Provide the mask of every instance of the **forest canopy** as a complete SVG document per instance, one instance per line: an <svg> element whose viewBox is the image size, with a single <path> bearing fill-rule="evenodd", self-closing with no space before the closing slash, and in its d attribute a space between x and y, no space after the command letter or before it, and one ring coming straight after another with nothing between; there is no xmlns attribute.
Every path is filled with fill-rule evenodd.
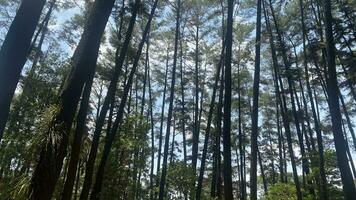
<svg viewBox="0 0 356 200"><path fill-rule="evenodd" d="M350 0L0 0L0 199L9 200L108 200L117 199L128 200L143 199L214 200L218 199L263 200L352 200L356 198L356 163L353 159L356 155L356 138L354 125L356 121L356 1Z"/></svg>

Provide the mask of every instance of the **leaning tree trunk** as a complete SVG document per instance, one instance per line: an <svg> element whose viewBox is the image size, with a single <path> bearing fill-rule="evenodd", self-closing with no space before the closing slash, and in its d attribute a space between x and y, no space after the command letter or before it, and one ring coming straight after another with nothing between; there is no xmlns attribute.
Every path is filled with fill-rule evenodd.
<svg viewBox="0 0 356 200"><path fill-rule="evenodd" d="M84 182L82 191L80 197L81 200L87 200L92 181L94 166L98 147L101 133L110 104L114 104L116 90L118 81L120 76L127 52L127 47L128 49L132 36L132 34L136 20L138 9L140 2L141 1L137 0L134 5L134 9L132 9L132 14L126 34L124 42L119 55L118 54L118 49L115 58L115 68L113 76L109 85L108 91L103 104L101 111L97 120L96 119L96 124L94 134L90 151L88 159L86 166Z"/></svg>
<svg viewBox="0 0 356 200"><path fill-rule="evenodd" d="M318 118L317 117L314 104L314 99L313 101L311 87L309 81L309 73L307 61L307 53L306 44L307 34L304 21L304 11L303 0L300 0L299 3L301 15L302 32L303 36L302 38L303 40L303 63L304 67L307 90L312 110L312 113L314 121L314 125L317 136L318 150L319 158L320 180L321 178L320 187L319 198L323 200L327 200L328 199L327 190L327 185L326 174L324 164L324 150L322 142L322 136ZM312 140L312 144L314 143Z"/></svg>
<svg viewBox="0 0 356 200"><path fill-rule="evenodd" d="M291 136L290 125L286 112L287 111L286 104L285 96L279 93L281 92L279 91L283 91L283 87L282 82L280 78L278 78L279 73L277 55L275 50L274 39L269 20L268 14L265 8L265 2L263 5L265 21L266 21L266 25L269 35L269 40L271 48L272 60L273 64L274 84L278 104L280 105L280 110L282 118L283 125L285 129L285 132L288 145L288 150L289 150L292 167L293 173L294 183L296 187L296 191L298 199L299 200L303 199L302 198L300 184L297 172L295 159L294 152L292 145L292 140ZM280 81L280 85L281 89L279 87L278 80ZM283 177L287 180L287 176ZM284 168L286 170L287 170L285 166ZM287 173L284 174L287 175Z"/></svg>
<svg viewBox="0 0 356 200"><path fill-rule="evenodd" d="M28 51L30 47L32 38L34 33L44 6L46 1L44 0L23 0L10 27L0 50L0 79L3 84L0 84L0 141L1 141L3 132L5 128L10 108L11 101L13 96L28 54Z"/></svg>
<svg viewBox="0 0 356 200"><path fill-rule="evenodd" d="M114 4L114 0L96 0L94 3L83 32L82 37L73 56L72 65L73 67L71 73L67 79L59 98L57 107L58 111L54 115L47 128L45 134L48 138L43 145L41 151L40 156L33 174L30 186L30 199L34 199L38 200L45 199L50 199L54 190L57 181L62 168L63 160L66 155L67 145L68 147L69 134L77 107L85 82L95 71L96 63L101 39L112 8Z"/></svg>
<svg viewBox="0 0 356 200"><path fill-rule="evenodd" d="M96 200L100 198L100 194L103 180L104 172L106 163L108 159L110 151L120 124L122 123L124 112L125 107L129 91L131 87L133 80L135 74L138 66L143 47L146 42L150 29L152 20L157 6L158 0L155 0L154 4L152 7L147 23L143 32L141 41L140 42L134 59L133 66L124 89L119 107L118 109L116 118L112 128L105 141L104 149L102 155L99 165L92 193L90 199L92 200ZM136 9L140 8L137 5Z"/></svg>
<svg viewBox="0 0 356 200"><path fill-rule="evenodd" d="M356 194L356 190L351 171L349 165L346 152L346 145L344 137L343 138L341 119L342 121L341 115L338 95L339 89L337 83L337 79L335 59L335 47L332 27L333 21L331 12L332 8L330 0L325 0L324 3L325 28L326 38L326 42L328 77L327 90L329 98L329 108L331 117L332 125L332 131L333 131L335 147L336 151L337 161L341 174L341 179L343 184L343 188L345 199L350 200L355 198Z"/></svg>

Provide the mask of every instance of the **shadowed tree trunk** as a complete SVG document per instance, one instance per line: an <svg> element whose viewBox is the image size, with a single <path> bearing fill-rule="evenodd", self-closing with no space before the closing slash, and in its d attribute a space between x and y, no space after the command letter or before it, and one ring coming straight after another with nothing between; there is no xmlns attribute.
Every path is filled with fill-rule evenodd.
<svg viewBox="0 0 356 200"><path fill-rule="evenodd" d="M224 116L223 120L224 124L223 129L223 144L224 166L224 190L225 200L233 200L232 181L231 155L231 92L231 82L232 84L231 77L232 77L231 72L232 52L233 34L232 36L233 30L232 31L233 23L233 9L234 5L233 0L228 0L228 14L227 19L226 40L226 44L225 67L225 83L224 106Z"/></svg>
<svg viewBox="0 0 356 200"><path fill-rule="evenodd" d="M325 30L326 36L327 66L328 70L327 89L328 94L329 98L329 108L331 117L332 125L332 131L333 131L335 147L336 151L337 161L341 174L341 179L343 184L343 188L345 199L350 200L355 198L356 194L356 190L351 171L349 165L346 152L346 145L342 130L341 119L342 121L339 102L339 96L338 94L339 90L337 82L336 68L335 59L335 46L334 41L332 23L333 25L333 20L331 12L332 8L331 1L329 0L324 1Z"/></svg>
<svg viewBox="0 0 356 200"><path fill-rule="evenodd" d="M0 84L0 141L1 141L3 132L5 128L10 108L11 101L13 96L28 54L28 51L30 47L32 38L39 20L41 13L46 1L44 0L23 0L10 27L0 50L0 79L4 84Z"/></svg>
<svg viewBox="0 0 356 200"><path fill-rule="evenodd" d="M95 200L100 199L100 195L103 179L105 167L107 161L109 156L110 151L120 124L122 123L124 112L125 107L127 99L133 80L134 76L136 72L143 47L146 42L149 32L152 20L157 6L158 0L155 0L150 13L147 23L143 32L141 41L140 42L133 62L133 66L124 89L119 107L117 113L117 115L112 128L110 132L106 138L103 152L98 169L95 182L93 188L90 199ZM138 2L134 9L139 9Z"/></svg>
<svg viewBox="0 0 356 200"><path fill-rule="evenodd" d="M274 77L274 85L277 98L277 101L280 106L280 110L282 118L283 125L285 130L286 137L288 145L288 149L290 154L291 161L293 173L294 183L296 187L296 191L298 200L302 199L300 184L297 172L296 164L293 147L292 146L292 141L289 121L286 115L287 109L286 104L285 95L281 94L280 91L283 91L283 87L282 82L280 78L278 78L279 74L278 65L277 55L275 49L274 43L274 39L269 20L268 14L265 8L265 3L263 3L264 15L266 23L266 25L269 35L269 41L271 48L272 59L273 67L272 69ZM285 176L285 180L287 180L287 176ZM284 169L287 170L285 165ZM280 86L278 82L278 80L280 82ZM284 174L287 175L287 173Z"/></svg>
<svg viewBox="0 0 356 200"><path fill-rule="evenodd" d="M322 142L322 136L320 128L319 121L316 114L313 97L311 87L309 81L309 72L307 60L306 37L307 33L305 28L304 17L304 11L303 0L299 0L299 3L301 15L302 35L304 36L302 37L303 43L303 61L305 77L308 95L312 110L312 114L314 121L314 125L317 136L318 149L319 159L320 179L321 179L320 183L320 187L319 198L323 200L327 200L328 199L327 190L327 183L324 164L324 148ZM312 143L313 145L313 140Z"/></svg>
<svg viewBox="0 0 356 200"><path fill-rule="evenodd" d="M170 99L168 111L167 125L166 130L165 143L163 156L162 169L161 178L159 188L159 200L163 200L165 196L165 187L166 183L167 167L168 155L169 143L169 139L173 113L173 105L175 89L175 77L177 61L178 47L180 24L180 17L181 1L179 0L177 1L176 18L175 36L174 49L174 54L172 72L172 76L170 92Z"/></svg>
<svg viewBox="0 0 356 200"><path fill-rule="evenodd" d="M213 116L215 103L216 94L216 90L217 90L220 77L221 67L223 64L223 58L225 47L225 46L224 42L223 42L221 54L219 63L217 65L215 78L211 100L209 108L208 118L207 123L205 137L201 162L200 170L197 187L196 191L196 195L195 200L200 200L201 196L202 185L204 176L205 165L208 147L209 140L210 134L211 124Z"/></svg>
<svg viewBox="0 0 356 200"><path fill-rule="evenodd" d="M161 157L163 134L164 113L165 108L165 104L167 88L168 75L168 71L169 63L168 65L169 59L169 48L167 48L166 63L165 71L164 88L163 93L161 113L160 120L161 120L160 123L159 140L158 149L157 170L157 175L159 174L160 170L161 161ZM157 184L158 186L159 179L158 177L157 180Z"/></svg>
<svg viewBox="0 0 356 200"><path fill-rule="evenodd" d="M257 200L257 171L258 149L258 108L259 92L260 70L260 51L261 29L261 0L257 0L257 13L256 28L255 57L255 69L254 73L253 92L253 99L252 116L252 120L251 143L251 158L250 179L250 200Z"/></svg>
<svg viewBox="0 0 356 200"><path fill-rule="evenodd" d="M72 70L60 94L57 107L58 109L49 123L44 133L48 138L43 145L41 150L39 159L35 168L31 181L29 192L30 196L29 199L38 200L46 200L51 198L53 192L60 173L62 168L63 160L66 155L67 145L68 147L69 134L80 97L85 83L94 73L100 44L100 40L102 36L112 8L114 4L114 0L96 0L93 5L83 32L82 37L73 56L72 63Z"/></svg>
<svg viewBox="0 0 356 200"><path fill-rule="evenodd" d="M115 67L113 75L101 110L98 119L97 118L92 142L88 159L86 166L85 175L82 192L81 193L80 200L86 200L88 197L92 181L94 166L95 161L101 133L110 104L114 104L115 95L118 81L120 76L127 52L127 47L128 49L130 43L133 31L140 2L139 0L136 0L134 7L132 10L132 14L126 34L124 42L119 55L119 49L116 50L115 61ZM122 29L122 24L119 29Z"/></svg>

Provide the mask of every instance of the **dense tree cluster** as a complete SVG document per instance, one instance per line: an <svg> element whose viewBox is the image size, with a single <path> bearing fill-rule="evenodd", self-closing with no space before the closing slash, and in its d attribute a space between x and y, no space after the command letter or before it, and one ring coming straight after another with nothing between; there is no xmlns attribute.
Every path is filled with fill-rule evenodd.
<svg viewBox="0 0 356 200"><path fill-rule="evenodd" d="M225 0L0 0L0 199L21 200L78 199L82 200L113 199L236 199L267 200L290 199L351 200L356 198L356 169L354 160L356 149L355 120L356 86L356 3L352 0L247 0L241 1Z"/></svg>

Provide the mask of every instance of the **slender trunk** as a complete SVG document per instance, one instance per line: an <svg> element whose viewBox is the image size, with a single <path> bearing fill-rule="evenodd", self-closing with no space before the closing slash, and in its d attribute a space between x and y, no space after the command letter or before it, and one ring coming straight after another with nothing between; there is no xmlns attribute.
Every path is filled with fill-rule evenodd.
<svg viewBox="0 0 356 200"><path fill-rule="evenodd" d="M305 77L305 80L310 103L312 110L314 125L317 136L318 150L319 158L320 180L321 178L320 187L319 198L323 200L328 200L326 174L324 164L324 154L323 156L324 149L322 139L321 129L320 128L319 121L316 114L312 92L311 87L309 81L309 72L307 60L307 51L306 47L307 33L305 26L304 19L304 9L303 0L299 0L299 3L301 15L302 35L304 36L302 37L303 43L303 61ZM306 102L304 102L305 108L306 106ZM312 143L313 145L313 140Z"/></svg>
<svg viewBox="0 0 356 200"><path fill-rule="evenodd" d="M257 171L258 149L258 108L259 92L260 70L260 49L261 43L260 45L261 35L261 11L262 13L261 4L261 0L257 0L257 9L256 30L255 53L255 69L254 74L253 91L253 95L252 120L251 143L251 156L250 179L250 200L257 200Z"/></svg>
<svg viewBox="0 0 356 200"><path fill-rule="evenodd" d="M260 166L261 174L263 185L265 195L267 195L268 191L267 184L267 182L263 166L263 161L261 155L261 154L258 148L257 149L258 157L258 161Z"/></svg>
<svg viewBox="0 0 356 200"><path fill-rule="evenodd" d="M345 139L346 143L346 146L347 154L351 167L351 168L353 175L354 180L356 176L356 171L354 163L352 157L350 150L347 136L346 131L346 129L343 123L342 122L342 126Z"/></svg>
<svg viewBox="0 0 356 200"><path fill-rule="evenodd" d="M280 121L279 106L278 102L276 100L276 112L277 124L278 140L279 158L279 166L280 178L280 182L284 183L284 179L285 173L284 175L283 153L283 146L282 141L283 143L283 137L280 125ZM278 97L277 98L278 100Z"/></svg>
<svg viewBox="0 0 356 200"><path fill-rule="evenodd" d="M199 119L199 26L197 23L196 27L195 44L195 70L194 74L195 94L195 102L194 107L195 105L194 118L194 130L193 135L192 154L192 168L195 175L198 156L199 135L199 126L200 128ZM195 185L195 181L194 179L194 184L192 185Z"/></svg>
<svg viewBox="0 0 356 200"><path fill-rule="evenodd" d="M273 65L274 82L275 90L277 98L277 102L279 103L281 109L280 109L282 117L283 124L285 131L286 136L287 138L288 148L290 155L293 172L294 183L296 187L296 191L298 200L302 199L301 189L296 167L296 163L292 144L292 140L290 128L290 124L287 115L286 116L287 110L285 96L279 92L283 91L283 87L282 82L280 78L278 78L279 73L277 55L275 50L273 33L272 32L269 21L269 18L265 8L265 4L263 4L264 6L264 12L266 21L267 29L269 33L269 37L271 49ZM272 6L271 4L270 6L272 11L273 11ZM281 83L278 83L278 79L279 81ZM278 88L281 87L281 90ZM286 171L286 166L285 169ZM286 175L285 178L287 177Z"/></svg>
<svg viewBox="0 0 356 200"><path fill-rule="evenodd" d="M181 91L182 95L181 100L182 108L182 116L181 120L182 126L183 147L183 155L184 163L187 164L187 152L186 137L185 112L185 94L184 81L183 76L184 78L183 61L183 49L182 38L183 38L182 34L179 41L180 45L180 75ZM182 32L184 32L183 30Z"/></svg>
<svg viewBox="0 0 356 200"><path fill-rule="evenodd" d="M356 149L356 138L355 134L351 121L348 110L347 109L344 99L343 95L341 93L339 89L339 96L342 108L343 108L344 114L346 118L347 124L353 140L353 144L355 149Z"/></svg>
<svg viewBox="0 0 356 200"><path fill-rule="evenodd" d="M147 42L146 61L147 66L148 64L148 83L149 101L149 112L150 116L151 132L151 161L150 180L150 200L153 200L153 190L154 182L153 184L154 168L154 160L155 150L154 152L155 144L154 142L155 140L154 128L153 107L152 88L151 85L150 66L149 57L149 43Z"/></svg>
<svg viewBox="0 0 356 200"><path fill-rule="evenodd" d="M204 176L205 164L207 154L208 146L209 141L211 124L214 111L215 102L216 94L216 89L217 91L220 75L221 67L223 64L223 57L225 48L225 44L223 42L222 50L219 63L218 64L216 70L215 80L214 83L212 96L209 108L208 118L207 123L205 137L203 150L201 162L200 170L197 187L196 191L196 195L195 200L200 200L201 196L202 185Z"/></svg>
<svg viewBox="0 0 356 200"><path fill-rule="evenodd" d="M167 88L168 72L169 62L168 64L169 56L169 48L167 48L166 62L165 73L164 86L162 102L161 105L162 103L160 122L159 140L158 151L157 168L157 175L159 174L160 170L161 161L161 157L163 133L164 114L165 110L165 104ZM158 180L160 179L157 179L157 186L158 184Z"/></svg>
<svg viewBox="0 0 356 200"><path fill-rule="evenodd" d="M118 110L116 118L112 128L110 132L106 138L103 152L98 169L95 182L91 196L90 200L95 200L100 198L99 194L100 194L103 178L106 163L109 156L110 150L115 138L115 136L121 123L123 119L124 111L129 91L131 87L133 80L134 76L136 73L137 68L142 51L144 45L147 39L152 21L158 1L159 0L155 0L150 13L146 26L143 32L142 38L140 42L134 59L133 66L124 89L121 100ZM137 3L134 10L139 9L139 0L137 0Z"/></svg>
<svg viewBox="0 0 356 200"><path fill-rule="evenodd" d="M117 49L115 57L115 66L114 73L109 85L108 91L105 98L98 118L96 121L96 123L92 143L90 150L89 156L87 161L85 175L82 192L81 191L80 200L87 200L92 182L95 161L98 147L101 133L102 129L104 125L105 119L110 106L114 102L117 85L122 69L130 42L131 40L133 30L136 19L139 2L140 1L136 0L135 7L132 11L132 15L130 19L128 30L127 30L124 42L119 55L119 50Z"/></svg>
<svg viewBox="0 0 356 200"><path fill-rule="evenodd" d="M170 156L170 160L169 162L173 164L174 162L174 148L176 132L174 131L176 130L175 127L175 116L173 119L173 123L172 128L173 126L172 137L171 147Z"/></svg>
<svg viewBox="0 0 356 200"><path fill-rule="evenodd" d="M77 171L78 162L79 162L80 151L82 142L83 135L86 127L86 121L89 104L91 89L93 82L93 77L89 77L85 86L84 92L83 93L79 111L78 113L76 126L75 133L73 141L72 148L69 161L68 169L65 182L63 191L61 195L61 199L64 200L70 200L72 196L73 188L75 179L75 175Z"/></svg>
<svg viewBox="0 0 356 200"><path fill-rule="evenodd" d="M165 143L163 157L161 178L159 188L159 200L163 200L165 196L165 187L166 183L167 167L168 155L169 141L169 137L170 135L173 112L173 107L175 88L175 77L177 61L179 35L180 23L180 17L181 1L179 0L177 1L176 20L175 35L174 50L174 54L172 72L172 76L170 92L170 99L168 111L167 125L166 130Z"/></svg>

